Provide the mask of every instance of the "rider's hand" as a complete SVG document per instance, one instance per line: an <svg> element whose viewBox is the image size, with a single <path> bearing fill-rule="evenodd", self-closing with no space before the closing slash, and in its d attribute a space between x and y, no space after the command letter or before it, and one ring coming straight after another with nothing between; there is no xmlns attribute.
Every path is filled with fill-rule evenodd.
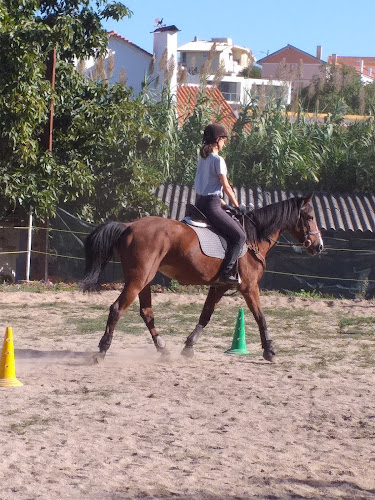
<svg viewBox="0 0 375 500"><path fill-rule="evenodd" d="M240 215L245 215L247 211L247 207L243 204L239 205L239 207L236 207L237 214Z"/></svg>

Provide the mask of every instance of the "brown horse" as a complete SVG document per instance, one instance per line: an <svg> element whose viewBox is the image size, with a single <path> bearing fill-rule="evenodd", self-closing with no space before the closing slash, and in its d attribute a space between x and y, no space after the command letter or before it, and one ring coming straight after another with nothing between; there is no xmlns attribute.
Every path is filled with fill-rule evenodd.
<svg viewBox="0 0 375 500"><path fill-rule="evenodd" d="M165 343L155 327L151 299L151 283L158 270L168 277L185 284L202 285L211 285L198 322L194 330L187 338L182 354L189 356L194 356L193 347L203 329L208 323L215 308L229 286L216 283L222 261L217 258L209 257L202 253L197 235L192 228L182 222L159 217L145 217L129 223L109 222L99 226L88 236L85 244L86 258L86 270L83 282L84 290L92 290L98 283L100 273L116 249L121 260L125 282L123 290L115 302L111 305L105 332L99 343L99 353L93 358L97 361L104 357L111 344L115 326L122 315L138 295L140 304L140 314L150 332L157 350L163 353L168 353ZM243 296L259 327L263 356L267 361L273 361L275 354L261 307L258 283L264 272L266 255L276 243L281 232L287 231L314 256L323 250L323 242L315 221L311 195L305 198L298 197L275 203L247 213L244 217L244 228L246 233L248 249L244 256L239 259L238 267L241 280L238 290Z"/></svg>

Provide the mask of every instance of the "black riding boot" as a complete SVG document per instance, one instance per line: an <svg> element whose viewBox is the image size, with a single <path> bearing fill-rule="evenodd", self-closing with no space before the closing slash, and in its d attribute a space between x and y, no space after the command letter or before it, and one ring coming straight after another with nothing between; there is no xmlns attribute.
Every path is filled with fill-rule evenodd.
<svg viewBox="0 0 375 500"><path fill-rule="evenodd" d="M226 284L239 285L239 279L233 275L235 265L241 251L241 245L237 244L231 245L233 246L228 246L227 250L222 266L220 273L219 279L220 283Z"/></svg>

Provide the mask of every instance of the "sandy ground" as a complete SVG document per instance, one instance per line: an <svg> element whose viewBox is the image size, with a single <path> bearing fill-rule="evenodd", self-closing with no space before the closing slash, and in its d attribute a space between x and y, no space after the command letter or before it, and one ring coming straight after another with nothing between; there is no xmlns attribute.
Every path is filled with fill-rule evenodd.
<svg viewBox="0 0 375 500"><path fill-rule="evenodd" d="M17 378L25 384L18 388L0 388L1 424L0 499L32 500L77 499L104 500L137 499L286 499L375 499L375 336L373 332L358 339L355 335L337 336L338 317L344 316L375 317L375 303L371 301L334 301L264 296L263 307L307 312L305 333L292 319L286 319L281 329L271 316L272 335L278 350L278 363L272 364L263 361L256 329L246 314L249 356L225 355L232 339L213 334L220 325L220 312L197 345L195 359L187 360L179 355L186 336L168 335L166 339L172 355L165 361L158 356L147 335L118 335L103 364L93 366L90 361L101 334L76 336L67 332L61 337L45 335L49 325L57 326L64 319L63 306L71 304L78 309L88 301L108 306L118 293L109 292L90 298L78 293L0 293L0 329L4 329L12 316ZM173 295L173 303L204 302L204 296ZM223 308L245 307L241 299L225 297ZM21 322L25 303L39 306L28 310L27 325ZM156 294L156 305L170 298L167 294Z"/></svg>

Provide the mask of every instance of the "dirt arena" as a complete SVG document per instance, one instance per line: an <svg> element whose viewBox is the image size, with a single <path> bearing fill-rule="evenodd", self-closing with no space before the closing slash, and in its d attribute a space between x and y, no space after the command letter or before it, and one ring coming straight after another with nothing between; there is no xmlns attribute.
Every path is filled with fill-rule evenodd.
<svg viewBox="0 0 375 500"><path fill-rule="evenodd" d="M196 357L190 361L180 356L184 341L197 321L205 296L163 293L154 294L156 322L172 354L166 361L159 357L134 305L121 321L104 364L92 365L91 360L104 329L108 308L118 294L115 290L89 296L76 292L0 292L0 316L1 340L9 324L13 330L17 378L25 385L15 388L0 388L1 422L0 500L66 500L176 499L213 500L255 499L270 500L323 499L368 500L375 497L375 302L266 296L261 299L278 355L278 363L270 364L263 360L256 324L240 296L225 297L196 347ZM224 351L230 348L239 307L244 307L248 356L228 355Z"/></svg>

